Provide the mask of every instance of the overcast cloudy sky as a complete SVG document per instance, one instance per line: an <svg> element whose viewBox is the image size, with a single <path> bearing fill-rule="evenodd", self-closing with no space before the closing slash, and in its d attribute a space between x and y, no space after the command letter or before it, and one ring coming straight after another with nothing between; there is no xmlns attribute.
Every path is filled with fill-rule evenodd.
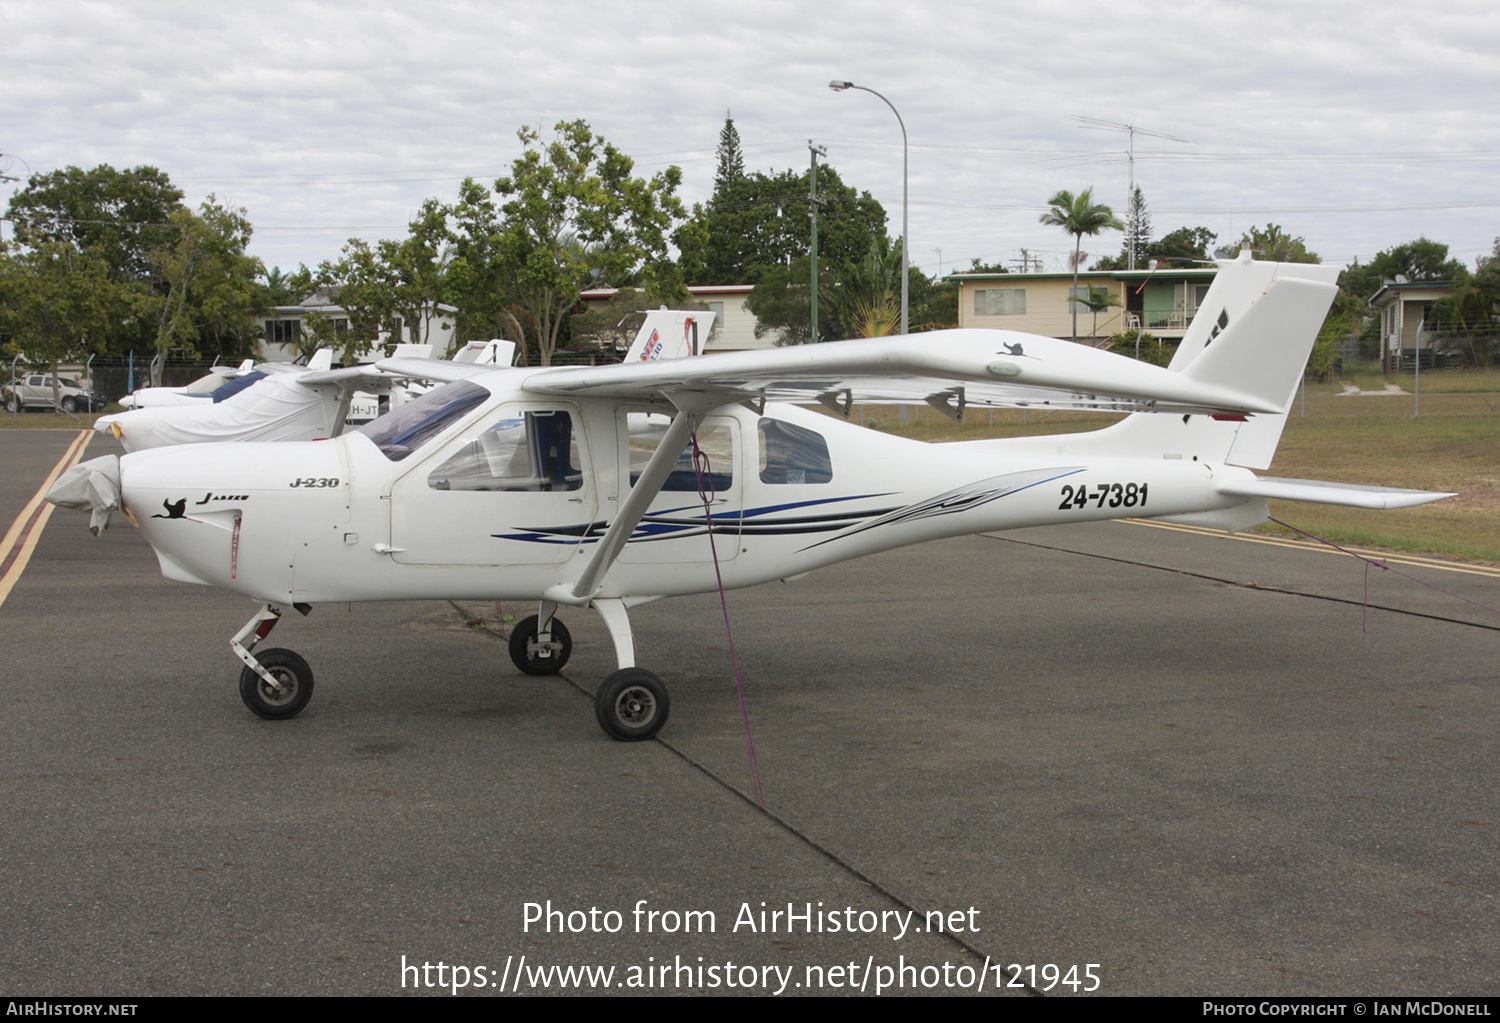
<svg viewBox="0 0 1500 1023"><path fill-rule="evenodd" d="M256 230L252 252L282 268L335 256L347 237L396 237L425 196L451 200L464 175L493 181L518 154L517 127L582 117L650 174L674 162L684 170L683 199L701 201L711 192L715 145L727 109L735 116L751 170L807 166L807 139L823 145L844 179L885 202L893 235L901 225L900 131L889 109L869 93L829 91L830 78L878 89L899 108L910 133L911 259L930 273L985 262L1016 260L1023 246L1059 268L1070 239L1036 221L1053 191L1089 187L1123 214L1127 189L1126 136L1081 128L1080 117L1134 124L1188 141L1137 138L1136 172L1158 235L1181 225L1208 225L1226 243L1250 226L1277 221L1329 261L1344 263L1425 234L1470 263L1500 236L1500 9L1490 0L1456 0L1425 7L1374 0L1215 0L1172 6L1123 0L1015 4L703 2L290 2L0 0L0 171L21 177L70 165L159 166L197 203L210 193L246 208ZM1091 245L1096 254L1119 251L1117 232Z"/></svg>

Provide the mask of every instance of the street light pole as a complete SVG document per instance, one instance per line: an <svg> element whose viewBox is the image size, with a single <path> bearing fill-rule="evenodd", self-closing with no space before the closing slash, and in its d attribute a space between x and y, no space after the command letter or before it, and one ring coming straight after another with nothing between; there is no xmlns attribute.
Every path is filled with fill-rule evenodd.
<svg viewBox="0 0 1500 1023"><path fill-rule="evenodd" d="M887 98L875 90L846 81L833 80L829 84L830 89L836 92L852 89L868 92L883 100L897 118L903 137L903 207L901 285L901 334L906 335L909 331L909 307L908 204L909 151L907 135L903 120L899 112Z"/></svg>

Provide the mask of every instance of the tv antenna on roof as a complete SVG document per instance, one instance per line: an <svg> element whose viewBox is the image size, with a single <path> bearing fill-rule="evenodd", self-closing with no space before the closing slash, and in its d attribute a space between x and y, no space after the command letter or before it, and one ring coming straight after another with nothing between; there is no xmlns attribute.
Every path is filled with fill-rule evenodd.
<svg viewBox="0 0 1500 1023"><path fill-rule="evenodd" d="M1140 127L1134 124L1113 122L1081 115L1078 119L1079 126L1087 130L1101 130L1127 134L1129 138L1128 144L1129 180L1127 199L1129 207L1129 221L1127 228L1128 269L1135 270L1135 236L1137 228L1134 206L1134 138L1138 135L1189 144L1189 141L1166 133Z"/></svg>

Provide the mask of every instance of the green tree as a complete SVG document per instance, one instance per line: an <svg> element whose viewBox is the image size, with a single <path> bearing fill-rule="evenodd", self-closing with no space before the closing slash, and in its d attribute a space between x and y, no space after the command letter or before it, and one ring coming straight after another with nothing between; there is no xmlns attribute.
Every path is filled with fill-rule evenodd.
<svg viewBox="0 0 1500 1023"><path fill-rule="evenodd" d="M62 170L31 176L25 188L11 197L7 214L14 225L16 240L26 248L46 242L60 242L91 253L104 261L116 281L142 281L153 275L148 254L169 244L175 232L169 215L182 207L183 194L158 168L143 166L121 172L106 164L86 171L74 166Z"/></svg>
<svg viewBox="0 0 1500 1023"><path fill-rule="evenodd" d="M182 194L161 170L144 166L121 172L103 164L89 171L75 167L33 176L8 204L18 245L54 267L70 267L94 283L100 266L111 287L97 289L97 302L107 302L102 338L90 334L90 349L123 354L126 350L186 348L198 353L249 354L259 334L258 314L268 305L268 289L256 279L263 271L258 261L244 252L252 231L244 212L221 205L212 195L196 214L181 203ZM63 248L74 254L65 260L56 258Z"/></svg>
<svg viewBox="0 0 1500 1023"><path fill-rule="evenodd" d="M885 336L894 332L900 321L899 286L901 267L900 245L882 236L872 242L863 259L856 264L846 264L835 269L835 278L830 287L820 288L820 302L837 322L839 334L845 337Z"/></svg>
<svg viewBox="0 0 1500 1023"><path fill-rule="evenodd" d="M75 166L30 177L25 187L12 196L6 209L20 249L59 253L58 245L89 257L85 262L72 257L63 264L76 267L101 263L111 283L123 286L108 289L104 296L114 301L103 341L104 350L121 354L131 348L149 349L155 337L155 324L144 299L156 282L149 254L171 245L178 228L171 215L183 209L182 194L158 168L145 166L123 171L102 164L88 171Z"/></svg>
<svg viewBox="0 0 1500 1023"><path fill-rule="evenodd" d="M0 334L8 337L7 354L22 356L32 365L49 367L55 381L59 363L79 359L103 350L118 311L129 299L120 294L124 286L110 278L108 265L102 258L82 252L66 241L43 239L27 249L0 244Z"/></svg>
<svg viewBox="0 0 1500 1023"><path fill-rule="evenodd" d="M1169 365L1176 352L1176 344L1164 344L1161 339L1146 331L1133 329L1111 335L1107 349L1121 355L1154 365L1165 367Z"/></svg>
<svg viewBox="0 0 1500 1023"><path fill-rule="evenodd" d="M1086 236L1095 236L1106 230L1123 230L1124 226L1107 205L1094 202L1091 187L1074 196L1069 190L1060 190L1047 202L1051 209L1038 218L1043 225L1059 227L1075 237L1075 250L1072 258L1073 276L1073 294L1077 294L1079 265L1084 257L1081 251L1081 239ZM1077 341L1077 314L1080 297L1069 300L1072 317L1072 340Z"/></svg>
<svg viewBox="0 0 1500 1023"><path fill-rule="evenodd" d="M496 269L520 321L533 335L540 364L549 365L568 314L584 287L614 286L633 276L649 289L662 289L680 281L679 270L668 257L668 233L685 212L675 193L682 176L677 166L647 179L632 176L633 160L592 133L585 121L558 123L553 141L543 146L535 128L525 127L518 133L526 151L514 163L510 175L495 182L495 192L504 198L495 243Z"/></svg>
<svg viewBox="0 0 1500 1023"><path fill-rule="evenodd" d="M1268 224L1263 228L1251 228L1239 241L1237 249L1252 249L1257 259L1276 262L1321 263L1318 254L1308 251L1303 238L1290 236L1277 224Z"/></svg>
<svg viewBox="0 0 1500 1023"><path fill-rule="evenodd" d="M681 254L679 262L685 280L695 284L758 284L766 272L809 254L811 234L809 207L809 171L787 171L771 174L757 172L739 176L712 197L707 205L695 206L691 217L673 236ZM825 164L818 167L819 223L819 259L835 264L859 264L872 242L885 236L886 212L871 195L844 184L834 167Z"/></svg>
<svg viewBox="0 0 1500 1023"><path fill-rule="evenodd" d="M774 333L776 345L795 345L838 339L844 330L834 316L820 316L818 338L811 337L811 308L809 287L810 257L805 254L792 259L787 265L766 267L745 305L756 318L755 334L758 339ZM833 269L820 262L820 296L834 288L835 281Z"/></svg>
<svg viewBox="0 0 1500 1023"><path fill-rule="evenodd" d="M912 333L958 328L958 285L954 282L938 278L928 278L913 266L909 271L910 275L909 292L909 328Z"/></svg>
<svg viewBox="0 0 1500 1023"><path fill-rule="evenodd" d="M1011 272L1008 267L1003 264L998 263L986 265L982 263L981 259L976 257L971 260L971 267L961 272L974 274L981 273L991 273L998 274Z"/></svg>
<svg viewBox="0 0 1500 1023"><path fill-rule="evenodd" d="M1380 343L1378 319L1367 304L1385 282L1403 277L1410 282L1461 282L1468 273L1462 262L1448 258L1448 246L1423 237L1379 252L1369 263L1360 263L1357 259L1341 272L1338 281L1340 291L1329 314L1329 322L1348 322L1350 332L1360 331L1361 342L1378 351ZM1500 297L1500 287L1495 292Z"/></svg>
<svg viewBox="0 0 1500 1023"><path fill-rule="evenodd" d="M298 292L292 285L292 274L283 271L278 267L272 267L264 273L267 304L273 307L295 305L307 296Z"/></svg>
<svg viewBox="0 0 1500 1023"><path fill-rule="evenodd" d="M1448 281L1457 279L1466 269L1463 263L1448 258L1448 245L1422 237L1413 241L1394 246L1377 254L1368 264L1360 264L1357 260L1340 275L1339 286L1364 305L1384 283L1404 276L1409 282Z"/></svg>
<svg viewBox="0 0 1500 1023"><path fill-rule="evenodd" d="M1179 228L1148 244L1146 248L1147 260L1167 260L1180 263L1199 261L1209 262L1209 248L1217 239L1217 234L1209 229L1201 226L1192 228L1186 227Z"/></svg>
<svg viewBox="0 0 1500 1023"><path fill-rule="evenodd" d="M431 343L433 327L445 316L439 305L447 294L446 266L451 236L447 224L449 209L435 199L426 199L410 223L407 237L401 240L383 239L372 245L360 239L349 239L338 262L326 261L302 283L331 296L349 313L349 330L341 339L342 358L347 362L370 350L379 334L387 333L392 342Z"/></svg>
<svg viewBox="0 0 1500 1023"><path fill-rule="evenodd" d="M175 229L165 240L166 244L145 254L153 274L151 290L144 295L145 310L155 328L154 349L163 357L153 364L153 386L158 386L167 351L175 347L191 348L195 353L249 354L260 333L258 315L267 310L266 291L257 281L264 269L259 260L245 253L252 231L244 210L224 207L211 194L196 214L183 207L170 211L169 218Z"/></svg>
<svg viewBox="0 0 1500 1023"><path fill-rule="evenodd" d="M1093 325L1091 329L1090 338L1097 337L1098 315L1110 308L1122 306L1121 298L1113 293L1107 288L1090 286L1088 298L1077 300L1093 313Z"/></svg>
<svg viewBox="0 0 1500 1023"><path fill-rule="evenodd" d="M1126 220L1124 243L1119 255L1103 257L1090 266L1090 270L1114 271L1145 268L1152 257L1151 248L1152 221L1142 191L1138 185L1132 193Z"/></svg>
<svg viewBox="0 0 1500 1023"><path fill-rule="evenodd" d="M745 174L742 153L739 136L730 113L726 112L725 124L721 131L717 154L717 165L714 190L716 195L728 189Z"/></svg>
<svg viewBox="0 0 1500 1023"><path fill-rule="evenodd" d="M461 183L458 200L452 209L452 255L448 263L448 300L458 308L456 329L458 338L484 340L501 337L514 341L526 362L528 332L523 330L518 316L525 313L510 296L500 259L500 233L499 214L491 191L471 178Z"/></svg>

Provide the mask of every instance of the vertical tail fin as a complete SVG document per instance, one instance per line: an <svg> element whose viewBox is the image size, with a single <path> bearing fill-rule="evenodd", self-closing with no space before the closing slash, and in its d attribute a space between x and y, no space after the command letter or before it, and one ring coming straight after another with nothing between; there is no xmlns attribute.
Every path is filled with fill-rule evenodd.
<svg viewBox="0 0 1500 1023"><path fill-rule="evenodd" d="M1282 403L1282 414L1236 419L1139 413L1092 436L1111 449L1154 457L1196 457L1209 462L1263 470L1269 466L1285 424L1287 414L1311 348L1336 293L1337 267L1308 264L1257 262L1244 257L1220 263L1220 270L1178 349L1169 368L1202 382L1221 382L1262 394Z"/></svg>
<svg viewBox="0 0 1500 1023"><path fill-rule="evenodd" d="M648 312L635 340L624 358L625 363L647 362L701 355L717 314L707 311L677 311L661 309Z"/></svg>

